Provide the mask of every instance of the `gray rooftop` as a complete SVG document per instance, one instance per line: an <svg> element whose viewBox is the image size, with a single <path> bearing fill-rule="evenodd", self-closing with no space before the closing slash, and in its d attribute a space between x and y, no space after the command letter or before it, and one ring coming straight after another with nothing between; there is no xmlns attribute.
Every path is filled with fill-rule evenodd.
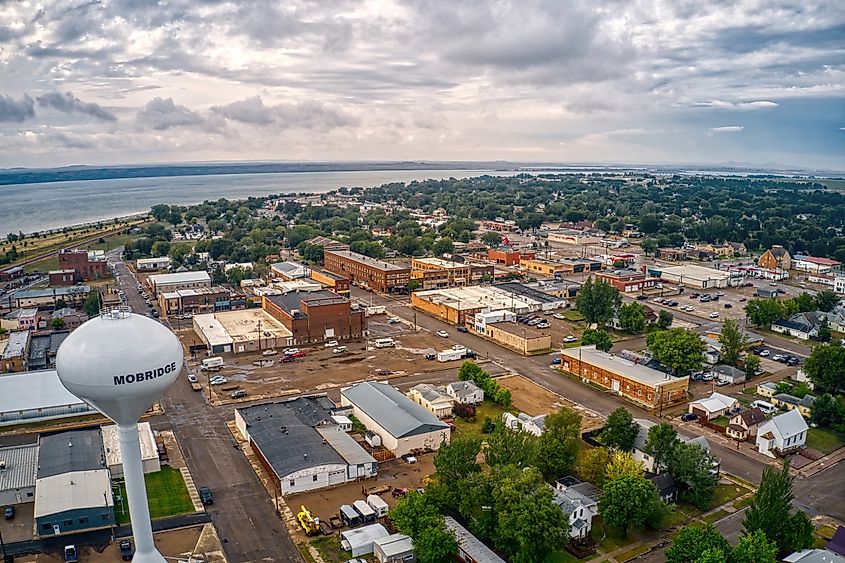
<svg viewBox="0 0 845 563"><path fill-rule="evenodd" d="M86 294L90 292L90 287L85 284L80 286L58 287L46 289L34 289L17 291L13 296L14 300L50 297L59 297L76 294Z"/></svg>
<svg viewBox="0 0 845 563"><path fill-rule="evenodd" d="M399 438L414 436L440 430L449 429L448 425L438 419L423 407L413 402L389 384L373 382L363 382L342 390L341 394L363 411L380 426L394 437Z"/></svg>
<svg viewBox="0 0 845 563"><path fill-rule="evenodd" d="M539 290L517 282L505 282L496 284L493 286L518 295L532 299L541 303L548 303L560 301L561 298L552 296Z"/></svg>
<svg viewBox="0 0 845 563"><path fill-rule="evenodd" d="M454 534L461 551L471 557L477 563L506 563L505 561L474 536L460 524L450 516L445 516L445 527Z"/></svg>
<svg viewBox="0 0 845 563"><path fill-rule="evenodd" d="M40 438L38 479L66 473L80 471L99 470L105 468L105 457L102 436L99 428L74 430L42 435Z"/></svg>
<svg viewBox="0 0 845 563"><path fill-rule="evenodd" d="M326 253L334 254L344 258L366 264L378 269L386 271L408 271L410 267L397 265L396 264L373 258L350 251L340 250L327 250Z"/></svg>
<svg viewBox="0 0 845 563"><path fill-rule="evenodd" d="M0 462L5 463L5 468L0 471L0 491L4 491L35 486L38 463L38 443L8 447L0 448Z"/></svg>
<svg viewBox="0 0 845 563"><path fill-rule="evenodd" d="M389 557L402 555L413 550L413 544L411 538L405 534L397 533L385 537L374 540L374 545L377 545L385 556Z"/></svg>
<svg viewBox="0 0 845 563"><path fill-rule="evenodd" d="M247 407L237 410L247 423L249 436L281 479L292 473L318 465L337 464L346 464L344 458L315 430L315 426L330 419L330 413L319 404L316 399L309 397L302 397L289 401Z"/></svg>
<svg viewBox="0 0 845 563"><path fill-rule="evenodd" d="M267 299L281 308L289 314L293 315L293 311L297 311L296 315L304 318L308 316L301 309L303 300L311 306L336 304L349 302L348 300L333 292L323 290L310 292L297 290L279 295L270 295L266 296Z"/></svg>
<svg viewBox="0 0 845 563"><path fill-rule="evenodd" d="M30 331L16 331L10 333L5 349L2 355L2 360L8 360L20 357L24 355L30 336Z"/></svg>
<svg viewBox="0 0 845 563"><path fill-rule="evenodd" d="M657 386L669 383L677 379L688 379L688 375L681 378L674 378L667 374L609 353L598 350L593 346L583 346L566 349L562 351L562 355L572 359L577 359L610 372L619 374L641 383L652 386Z"/></svg>
<svg viewBox="0 0 845 563"><path fill-rule="evenodd" d="M350 465L354 465L370 463L376 463L376 460L362 448L360 444L353 439L349 434L342 430L336 425L326 425L315 429L341 457Z"/></svg>

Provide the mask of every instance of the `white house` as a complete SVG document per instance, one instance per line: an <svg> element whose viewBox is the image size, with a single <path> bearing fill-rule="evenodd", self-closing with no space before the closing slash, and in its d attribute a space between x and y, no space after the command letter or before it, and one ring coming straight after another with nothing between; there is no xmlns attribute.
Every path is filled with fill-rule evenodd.
<svg viewBox="0 0 845 563"><path fill-rule="evenodd" d="M756 441L759 452L774 458L776 453L782 455L794 451L805 444L808 427L801 413L796 409L776 416L758 428Z"/></svg>
<svg viewBox="0 0 845 563"><path fill-rule="evenodd" d="M445 418L451 416L453 405L453 399L443 390L433 385L425 383L421 383L411 388L406 394L407 397L421 406L439 418Z"/></svg>
<svg viewBox="0 0 845 563"><path fill-rule="evenodd" d="M690 402L688 412L696 415L707 420L710 420L726 414L738 408L740 403L732 397L714 391L709 397Z"/></svg>
<svg viewBox="0 0 845 563"><path fill-rule="evenodd" d="M635 439L632 455L633 459L643 464L644 471L651 473L660 473L662 467L656 467L654 458L643 450L647 441L649 429L658 423L647 419L633 419L639 426L638 434ZM704 436L691 437L680 435L678 437L683 443L696 444L709 453L710 451L710 444ZM718 474L720 467L720 461L711 456L714 474Z"/></svg>
<svg viewBox="0 0 845 563"><path fill-rule="evenodd" d="M546 415L530 416L524 413L520 413L516 416L506 412L502 416L505 426L513 430L519 430L531 433L536 436L540 436L544 432L545 419Z"/></svg>
<svg viewBox="0 0 845 563"><path fill-rule="evenodd" d="M582 482L573 476L567 476L556 481L553 502L559 506L569 517L570 527L570 537L575 538L584 538L590 534L593 518L599 514L598 505L598 500L601 494L600 490L590 483Z"/></svg>
<svg viewBox="0 0 845 563"><path fill-rule="evenodd" d="M802 340L807 340L817 337L821 322L819 314L814 312L807 312L794 315L787 319L780 319L771 325L770 330Z"/></svg>
<svg viewBox="0 0 845 563"><path fill-rule="evenodd" d="M484 391L471 381L458 381L450 383L446 387L446 393L453 398L456 403L463 404L479 404L483 402L484 398Z"/></svg>
<svg viewBox="0 0 845 563"><path fill-rule="evenodd" d="M765 397L770 398L777 393L777 387L776 383L772 382L762 382L757 385L756 392L757 394ZM799 369L799 374L801 371Z"/></svg>

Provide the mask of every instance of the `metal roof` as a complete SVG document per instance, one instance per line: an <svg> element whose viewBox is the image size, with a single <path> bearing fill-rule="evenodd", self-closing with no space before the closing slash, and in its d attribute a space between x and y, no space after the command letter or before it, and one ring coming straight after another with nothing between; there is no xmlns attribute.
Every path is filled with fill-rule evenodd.
<svg viewBox="0 0 845 563"><path fill-rule="evenodd" d="M85 404L82 400L69 392L61 383L55 370L45 370L43 371L26 372L3 375L0 379L0 413L15 412L40 409L45 410L55 407L60 407Z"/></svg>
<svg viewBox="0 0 845 563"><path fill-rule="evenodd" d="M367 526L345 531L340 534L342 539L348 542L351 551L357 548L371 544L377 539L389 536L388 532L384 526L380 524L372 524Z"/></svg>
<svg viewBox="0 0 845 563"><path fill-rule="evenodd" d="M86 285L82 285L80 286L58 287L46 289L39 289L23 290L15 292L13 296L15 300L40 298L47 297L60 297L79 293L82 294L86 294L90 292L90 287Z"/></svg>
<svg viewBox="0 0 845 563"><path fill-rule="evenodd" d="M379 538L373 541L374 545L377 545L383 554L388 557L401 555L413 551L413 543L411 538L405 534L397 533L385 537Z"/></svg>
<svg viewBox="0 0 845 563"><path fill-rule="evenodd" d="M845 563L845 557L831 551L820 549L806 549L791 554L783 558L783 561L789 563Z"/></svg>
<svg viewBox="0 0 845 563"><path fill-rule="evenodd" d="M797 409L793 409L776 416L761 426L758 430L758 434L763 434L769 431L775 430L784 438L796 435L807 430L808 427L803 417Z"/></svg>
<svg viewBox="0 0 845 563"><path fill-rule="evenodd" d="M16 331L10 333L5 349L2 355L2 360L7 360L23 356L30 338L30 331Z"/></svg>
<svg viewBox="0 0 845 563"><path fill-rule="evenodd" d="M102 437L107 466L122 465L122 454L119 443L118 429L116 425L108 425L102 427ZM159 459L158 450L155 442L155 438L149 422L141 422L138 426L140 445L142 460Z"/></svg>
<svg viewBox="0 0 845 563"><path fill-rule="evenodd" d="M349 465L354 465L370 463L376 463L376 460L368 453L346 432L336 425L327 425L329 426L317 427L316 430L328 443L345 461Z"/></svg>
<svg viewBox="0 0 845 563"><path fill-rule="evenodd" d="M38 463L38 443L0 448L0 461L6 465L0 471L0 491L5 491L35 486Z"/></svg>
<svg viewBox="0 0 845 563"><path fill-rule="evenodd" d="M156 286L177 283L206 282L210 283L211 279L207 271L202 270L198 271L191 271L175 273L159 274L149 276L149 280Z"/></svg>
<svg viewBox="0 0 845 563"><path fill-rule="evenodd" d="M468 555L477 563L507 563L502 558L498 556L454 519L449 516L445 516L445 527L455 535L460 551Z"/></svg>
<svg viewBox="0 0 845 563"><path fill-rule="evenodd" d="M688 379L688 377L680 378L675 378L656 370L615 355L597 350L594 346L582 346L563 350L562 355L573 359L577 359L611 372L619 374L644 384L654 386L665 384L680 379Z"/></svg>
<svg viewBox="0 0 845 563"><path fill-rule="evenodd" d="M302 302L306 302L309 306L348 303L347 299L331 291L302 291L297 290L279 295L270 295L265 297L291 315L293 311L298 311L298 314L304 317L306 316L305 312L301 310Z"/></svg>
<svg viewBox="0 0 845 563"><path fill-rule="evenodd" d="M73 510L108 506L113 508L113 501L111 483L107 468L88 471L77 471L38 479L36 486L34 517L38 518Z"/></svg>
<svg viewBox="0 0 845 563"><path fill-rule="evenodd" d="M426 409L410 400L389 384L374 382L363 382L342 390L341 394L347 399L363 411L381 427L395 438L408 437L441 430L448 429L448 425L438 419Z"/></svg>
<svg viewBox="0 0 845 563"><path fill-rule="evenodd" d="M99 428L74 430L41 435L40 441L38 480L56 475L75 472L99 470L105 467L105 457L101 432Z"/></svg>

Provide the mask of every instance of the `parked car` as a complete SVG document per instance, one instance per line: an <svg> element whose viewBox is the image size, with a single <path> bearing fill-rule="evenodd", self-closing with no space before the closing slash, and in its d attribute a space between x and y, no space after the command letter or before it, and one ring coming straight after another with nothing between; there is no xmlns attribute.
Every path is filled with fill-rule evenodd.
<svg viewBox="0 0 845 563"><path fill-rule="evenodd" d="M771 359L778 362L782 360L783 358L784 357L780 354L775 354Z"/></svg>
<svg viewBox="0 0 845 563"><path fill-rule="evenodd" d="M770 351L768 349L764 349L760 351L759 354L762 357L766 357L770 355Z"/></svg>
<svg viewBox="0 0 845 563"><path fill-rule="evenodd" d="M462 333L467 333L469 332L466 326L459 326L455 329L459 332Z"/></svg>
<svg viewBox="0 0 845 563"><path fill-rule="evenodd" d="M799 358L795 357L790 357L788 361L787 360L787 365L791 366L795 366L799 364L800 362Z"/></svg>
<svg viewBox="0 0 845 563"><path fill-rule="evenodd" d="M404 456L404 460L409 464L415 464L417 463L417 459L416 457L411 455Z"/></svg>
<svg viewBox="0 0 845 563"><path fill-rule="evenodd" d="M247 392L246 390L241 389L235 391L230 394L231 398L236 399L244 397L246 397L248 393Z"/></svg>
<svg viewBox="0 0 845 563"><path fill-rule="evenodd" d="M728 303L724 303L723 307L726 309L730 309L732 308L732 304Z"/></svg>
<svg viewBox="0 0 845 563"><path fill-rule="evenodd" d="M296 359L292 356L290 355L286 355L281 359L282 363L289 363L294 361Z"/></svg>
<svg viewBox="0 0 845 563"><path fill-rule="evenodd" d="M436 335L443 338L448 338L449 336L448 332L444 330L440 330L436 332Z"/></svg>
<svg viewBox="0 0 845 563"><path fill-rule="evenodd" d="M338 346L333 349L333 353L336 354L342 354L346 352L348 350L346 346Z"/></svg>
<svg viewBox="0 0 845 563"><path fill-rule="evenodd" d="M133 557L133 549L130 540L123 540L119 543L119 547L121 555L121 559L125 561L131 561Z"/></svg>
<svg viewBox="0 0 845 563"><path fill-rule="evenodd" d="M14 518L15 514L15 507L11 505L5 507L4 512L4 517L6 520L10 520Z"/></svg>
<svg viewBox="0 0 845 563"><path fill-rule="evenodd" d="M388 324L395 324L401 322L400 319L393 317L392 317L388 319Z"/></svg>
<svg viewBox="0 0 845 563"><path fill-rule="evenodd" d="M709 313L709 318L713 318L714 319L719 317L720 316L719 312L714 312L716 311Z"/></svg>
<svg viewBox="0 0 845 563"><path fill-rule="evenodd" d="M643 294L636 296L636 300L640 301L644 301L648 299L648 296Z"/></svg>
<svg viewBox="0 0 845 563"><path fill-rule="evenodd" d="M290 348L283 350L284 355L294 355L294 354L299 352L300 350L297 348Z"/></svg>
<svg viewBox="0 0 845 563"><path fill-rule="evenodd" d="M564 343L573 343L578 341L578 337L572 335L565 337L563 340Z"/></svg>
<svg viewBox="0 0 845 563"><path fill-rule="evenodd" d="M565 316L563 314L559 313L556 313L552 315L553 317L554 318L558 320L565 320Z"/></svg>
<svg viewBox="0 0 845 563"><path fill-rule="evenodd" d="M696 414L692 413L684 413L681 417L682 422L683 421L692 421L697 420L698 416Z"/></svg>
<svg viewBox="0 0 845 563"><path fill-rule="evenodd" d="M306 356L306 352L305 351L297 350L297 351L289 355L292 357L295 358L305 357Z"/></svg>
<svg viewBox="0 0 845 563"><path fill-rule="evenodd" d="M196 375L189 373L188 376L188 381L191 383L198 383L198 379Z"/></svg>
<svg viewBox="0 0 845 563"><path fill-rule="evenodd" d="M269 349L262 352L263 357L264 356L273 356L278 354L277 350L273 349Z"/></svg>
<svg viewBox="0 0 845 563"><path fill-rule="evenodd" d="M339 346L339 342L336 340L331 340L327 342L324 345L325 348L333 348Z"/></svg>
<svg viewBox="0 0 845 563"><path fill-rule="evenodd" d="M551 361L551 364L554 365L560 365L561 363L561 358L558 356L554 356Z"/></svg>
<svg viewBox="0 0 845 563"><path fill-rule="evenodd" d="M201 486L199 490L199 494L201 501L203 505L210 505L214 503L212 491L206 486Z"/></svg>
<svg viewBox="0 0 845 563"><path fill-rule="evenodd" d="M216 377L210 379L210 384L213 385L222 385L227 383L228 382L227 378L226 378L222 376L214 376Z"/></svg>
<svg viewBox="0 0 845 563"><path fill-rule="evenodd" d="M542 329L546 329L550 327L550 324L547 322L541 322L536 325L536 328Z"/></svg>

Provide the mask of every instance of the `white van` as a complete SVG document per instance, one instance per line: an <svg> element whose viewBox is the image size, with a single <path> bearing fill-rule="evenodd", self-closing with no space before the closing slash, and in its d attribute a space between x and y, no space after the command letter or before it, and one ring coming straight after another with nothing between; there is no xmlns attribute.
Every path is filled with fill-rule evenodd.
<svg viewBox="0 0 845 563"><path fill-rule="evenodd" d="M224 366L224 361L222 357L210 357L202 360L201 367L202 370L206 370L215 371L219 369Z"/></svg>
<svg viewBox="0 0 845 563"><path fill-rule="evenodd" d="M776 407L772 404L766 401L761 400L757 400L751 403L751 408L758 408L766 414L771 414L776 411Z"/></svg>
<svg viewBox="0 0 845 563"><path fill-rule="evenodd" d="M394 347L396 342L391 338L383 338L375 340L375 348L381 348Z"/></svg>

